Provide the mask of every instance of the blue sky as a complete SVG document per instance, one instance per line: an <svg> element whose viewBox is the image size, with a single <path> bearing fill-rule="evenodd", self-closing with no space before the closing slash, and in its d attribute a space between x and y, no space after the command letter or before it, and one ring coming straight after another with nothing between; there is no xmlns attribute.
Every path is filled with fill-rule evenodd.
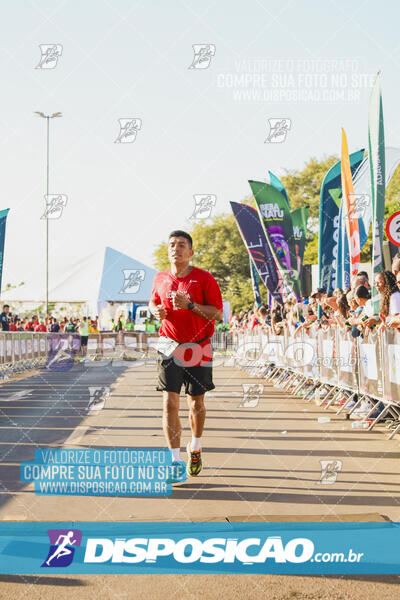
<svg viewBox="0 0 400 600"><path fill-rule="evenodd" d="M32 113L62 111L63 117L52 122L50 193L66 194L69 202L58 220L50 221L50 278L60 277L70 264L108 244L150 265L154 248L174 228L189 228L195 194L214 194L218 199L213 213L228 212L230 200L239 201L249 193L248 179L264 179L268 169L282 175L285 169L300 169L311 156L322 157L340 151L340 127L346 130L350 151L366 145L370 87L377 70L381 70L387 145L400 146L398 105L400 75L399 4L394 1L265 1L228 2L190 1L157 2L111 1L62 2L38 1L3 5L0 66L2 84L0 124L2 208L10 207L6 240L3 284L27 280L31 273L44 278L45 222L40 219L44 209L45 177L45 122ZM62 54L55 69L34 69L40 58L39 44L62 44ZM140 118L143 124L134 143L116 144L120 118ZM269 131L268 118L290 119L291 125L284 143L264 143ZM214 44L215 52L207 69L190 69L194 44ZM293 93L307 93L307 101L293 101ZM280 93L279 100L272 99L271 92Z"/></svg>

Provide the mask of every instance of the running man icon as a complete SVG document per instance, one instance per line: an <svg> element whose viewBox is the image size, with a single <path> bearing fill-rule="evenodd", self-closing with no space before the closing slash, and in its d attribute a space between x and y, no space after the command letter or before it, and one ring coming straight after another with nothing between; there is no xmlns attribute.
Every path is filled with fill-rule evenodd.
<svg viewBox="0 0 400 600"><path fill-rule="evenodd" d="M47 530L50 540L50 548L46 559L42 566L43 567L65 567L71 564L73 559L75 550L72 546L80 546L82 535L81 530Z"/></svg>

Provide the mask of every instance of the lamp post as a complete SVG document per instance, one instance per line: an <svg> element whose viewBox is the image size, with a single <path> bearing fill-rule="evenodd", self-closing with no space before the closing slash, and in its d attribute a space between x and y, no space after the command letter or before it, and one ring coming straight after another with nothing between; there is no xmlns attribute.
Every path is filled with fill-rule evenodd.
<svg viewBox="0 0 400 600"><path fill-rule="evenodd" d="M49 222L47 208L47 200L49 193L49 143L50 123L50 119L57 117L61 117L63 113L59 112L54 113L51 115L45 115L43 112L37 111L34 113L43 118L47 120L47 161L46 184L46 210L45 214L46 218L46 316L49 312L49 267Z"/></svg>

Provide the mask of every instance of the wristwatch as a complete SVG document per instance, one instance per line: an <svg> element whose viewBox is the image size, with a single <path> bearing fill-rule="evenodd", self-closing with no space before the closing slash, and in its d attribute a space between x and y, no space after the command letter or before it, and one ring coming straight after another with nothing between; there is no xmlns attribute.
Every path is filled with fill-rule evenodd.
<svg viewBox="0 0 400 600"><path fill-rule="evenodd" d="M194 302L192 301L191 300L188 304L188 305L187 309L189 310L193 310L195 306Z"/></svg>

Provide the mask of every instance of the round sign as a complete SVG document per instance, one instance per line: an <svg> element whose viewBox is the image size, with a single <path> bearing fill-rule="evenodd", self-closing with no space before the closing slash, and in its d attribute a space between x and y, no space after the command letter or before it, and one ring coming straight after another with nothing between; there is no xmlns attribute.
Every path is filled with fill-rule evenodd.
<svg viewBox="0 0 400 600"><path fill-rule="evenodd" d="M400 246L400 210L389 217L386 224L386 233L389 240L395 245Z"/></svg>

